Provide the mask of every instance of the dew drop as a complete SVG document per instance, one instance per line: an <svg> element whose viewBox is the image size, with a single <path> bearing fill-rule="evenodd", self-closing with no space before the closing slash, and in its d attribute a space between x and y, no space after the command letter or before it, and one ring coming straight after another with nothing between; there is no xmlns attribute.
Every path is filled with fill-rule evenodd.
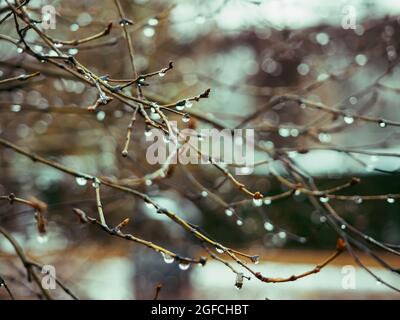
<svg viewBox="0 0 400 320"><path fill-rule="evenodd" d="M204 198L206 198L208 196L208 192L204 190L201 192L201 196Z"/></svg>
<svg viewBox="0 0 400 320"><path fill-rule="evenodd" d="M21 109L21 105L15 104L10 106L12 107L10 108L12 112L20 112L22 108Z"/></svg>
<svg viewBox="0 0 400 320"><path fill-rule="evenodd" d="M96 119L99 121L103 121L104 120L106 115L104 111L99 111L96 115Z"/></svg>
<svg viewBox="0 0 400 320"><path fill-rule="evenodd" d="M145 202L146 207L151 209L152 208L154 207L152 203L148 202Z"/></svg>
<svg viewBox="0 0 400 320"><path fill-rule="evenodd" d="M152 184L152 180L148 179L145 180L145 185L147 186L151 186Z"/></svg>
<svg viewBox="0 0 400 320"><path fill-rule="evenodd" d="M165 263L170 264L174 262L174 257L171 256L167 254L163 253L160 254L164 257L163 258Z"/></svg>
<svg viewBox="0 0 400 320"><path fill-rule="evenodd" d="M253 205L257 207L260 207L262 205L263 201L260 197L260 199L253 198Z"/></svg>
<svg viewBox="0 0 400 320"><path fill-rule="evenodd" d="M185 262L180 262L179 265L179 269L184 271L189 269L190 265L189 263Z"/></svg>
<svg viewBox="0 0 400 320"><path fill-rule="evenodd" d="M147 137L151 137L152 135L152 131L150 130L146 130L144 133L145 136Z"/></svg>
<svg viewBox="0 0 400 320"><path fill-rule="evenodd" d="M253 256L250 257L250 258L253 263L255 264L259 264L260 260L260 257L257 255Z"/></svg>
<svg viewBox="0 0 400 320"><path fill-rule="evenodd" d="M344 116L344 117L343 119L346 124L352 124L354 122L354 118L351 116Z"/></svg>
<svg viewBox="0 0 400 320"><path fill-rule="evenodd" d="M185 106L187 108L191 108L193 104L192 101L188 100L186 100L185 103L184 107Z"/></svg>
<svg viewBox="0 0 400 320"><path fill-rule="evenodd" d="M18 47L17 50L17 52L21 54L21 52L22 54L24 50L22 48Z"/></svg>
<svg viewBox="0 0 400 320"><path fill-rule="evenodd" d="M268 198L264 199L264 204L266 205L270 205L272 202L272 200Z"/></svg>
<svg viewBox="0 0 400 320"><path fill-rule="evenodd" d="M242 226L243 225L243 221L239 219L236 221L236 223L238 226Z"/></svg>
<svg viewBox="0 0 400 320"><path fill-rule="evenodd" d="M85 186L87 183L87 179L86 179L82 177L76 177L76 179L75 179L77 184L80 186Z"/></svg>
<svg viewBox="0 0 400 320"><path fill-rule="evenodd" d="M166 73L162 71L161 71L158 73L159 77L164 77Z"/></svg>
<svg viewBox="0 0 400 320"><path fill-rule="evenodd" d="M282 231L281 230L278 234L278 237L282 239L285 239L287 236L286 232Z"/></svg>
<svg viewBox="0 0 400 320"><path fill-rule="evenodd" d="M184 114L182 117L182 121L186 123L190 121L190 117L189 114Z"/></svg>
<svg viewBox="0 0 400 320"><path fill-rule="evenodd" d="M354 198L354 202L357 204L361 204L363 200L361 197L357 196L355 197Z"/></svg>
<svg viewBox="0 0 400 320"><path fill-rule="evenodd" d="M155 29L151 27L145 27L143 30L143 32L144 36L150 38L154 36L155 34Z"/></svg>
<svg viewBox="0 0 400 320"><path fill-rule="evenodd" d="M387 125L385 121L381 120L380 119L379 123L378 123L380 128L385 128Z"/></svg>
<svg viewBox="0 0 400 320"><path fill-rule="evenodd" d="M319 198L320 202L325 203L326 203L330 200L329 199L328 197L323 197L323 196Z"/></svg>
<svg viewBox="0 0 400 320"><path fill-rule="evenodd" d="M342 230L345 230L346 229L346 225L344 224L342 224L341 227Z"/></svg>
<svg viewBox="0 0 400 320"><path fill-rule="evenodd" d="M388 203L393 204L395 201L396 200L392 197L388 197L387 200Z"/></svg>
<svg viewBox="0 0 400 320"><path fill-rule="evenodd" d="M217 247L216 250L219 254L223 254L224 252L225 251L221 248Z"/></svg>
<svg viewBox="0 0 400 320"><path fill-rule="evenodd" d="M232 208L228 208L225 210L225 214L230 217L231 216L233 215L234 211L234 209Z"/></svg>
<svg viewBox="0 0 400 320"><path fill-rule="evenodd" d="M148 21L148 25L150 26L154 26L158 25L159 22L158 19L154 18L150 18Z"/></svg>
<svg viewBox="0 0 400 320"><path fill-rule="evenodd" d="M74 48L70 48L68 51L68 54L71 55L76 55L78 53L78 49Z"/></svg>
<svg viewBox="0 0 400 320"><path fill-rule="evenodd" d="M273 231L274 229L274 225L267 221L267 222L264 223L264 229L268 231Z"/></svg>

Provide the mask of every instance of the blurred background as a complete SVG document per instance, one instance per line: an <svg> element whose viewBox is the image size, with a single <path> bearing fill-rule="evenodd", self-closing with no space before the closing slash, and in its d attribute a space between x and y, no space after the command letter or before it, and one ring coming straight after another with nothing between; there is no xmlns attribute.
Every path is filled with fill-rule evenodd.
<svg viewBox="0 0 400 320"><path fill-rule="evenodd" d="M143 92L149 100L173 102L197 95L211 87L211 96L193 104L191 125L199 129L212 126L196 118L197 114L231 129L259 110L258 117L246 126L254 129L261 146L269 150L282 150L315 179L322 190L343 184L353 177L361 178L361 183L339 192L355 198L348 201L330 200L331 204L342 217L363 232L385 243L400 244L399 201L360 201L357 195L398 194L400 187L398 177L399 157L379 157L372 152L400 152L397 127L353 120L350 114L367 114L374 117L400 121L398 106L400 89L398 61L400 25L400 2L393 0L318 1L314 0L243 0L185 1L121 0L127 17L135 23L129 28L135 50L135 65L141 74L161 70L172 60L175 67L164 75L149 78ZM48 229L46 237L38 236L33 209L0 201L0 225L10 231L27 253L41 263L54 265L60 278L80 297L91 299L152 299L157 285L162 284L159 299L399 299L399 294L383 285L357 266L351 256L345 253L319 273L291 283L265 284L255 279L245 280L242 290L235 289L235 274L224 265L211 258L203 268L193 265L187 270L180 270L177 263L166 264L160 255L146 248L111 236L92 226L79 224L71 209L77 207L95 216L96 206L94 190L89 182L75 179L0 146L0 195L13 193L22 198L36 197L48 204ZM147 163L143 120L136 121L128 157L121 156L132 111L116 100L89 113L86 109L98 98L98 90L47 63L41 63L0 37L0 80L40 70L41 75L28 81L0 84L0 137L81 172L114 179L135 179L158 168ZM251 201L238 206L233 216L225 215L225 209L209 195L213 192L230 204L246 198L216 169L207 165L177 166L164 179L136 187L225 245L260 256L260 263L253 268L269 276L285 277L312 269L334 251L337 236L303 193L254 207ZM127 48L113 0L31 1L27 7L29 14L39 19L44 5L50 4L56 8L56 28L45 32L55 39L67 40L81 39L100 32L112 21L113 26L109 35L78 46L65 45L59 50L74 56L94 73L118 79L132 79ZM185 256L196 257L208 254L193 236L134 197L105 187L102 191L103 208L110 225L115 225L128 216L131 220L125 231L162 245ZM35 287L27 282L24 268L6 238L0 237L0 272L17 298L36 299ZM349 113L348 117L326 116L319 110L278 105L267 110L262 107L275 95L296 94L316 103L320 102ZM271 176L267 166L258 166L253 174L239 177L248 187L265 195L279 194L288 189ZM394 286L400 287L400 278L360 252L360 256L371 269ZM52 54L34 32L29 31L25 37L36 51ZM0 24L0 33L17 39L13 18ZM347 270L344 266L354 267L355 287L350 289L343 285ZM382 253L387 261L399 269L399 256ZM371 154L340 152L334 147L368 150ZM60 299L68 298L59 289L53 295ZM0 18L9 13L2 2ZM256 160L265 160L265 153L256 153ZM323 125L313 126L308 123L318 119ZM170 113L170 118L180 122L180 116ZM310 153L297 152L302 148L311 148ZM0 298L8 297L0 288ZM344 22L356 22L350 28Z"/></svg>

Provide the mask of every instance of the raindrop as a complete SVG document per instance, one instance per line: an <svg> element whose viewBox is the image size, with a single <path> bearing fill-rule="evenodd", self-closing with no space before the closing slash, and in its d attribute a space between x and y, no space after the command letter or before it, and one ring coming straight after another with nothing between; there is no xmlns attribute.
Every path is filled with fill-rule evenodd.
<svg viewBox="0 0 400 320"><path fill-rule="evenodd" d="M386 123L385 121L381 120L380 120L378 124L379 124L379 127L384 128L385 128L387 124Z"/></svg>
<svg viewBox="0 0 400 320"><path fill-rule="evenodd" d="M189 263L185 262L180 262L179 265L179 269L184 271L189 269L190 265Z"/></svg>
<svg viewBox="0 0 400 320"><path fill-rule="evenodd" d="M179 111L183 110L185 106L186 102L184 101L180 101L176 103L176 109Z"/></svg>
<svg viewBox="0 0 400 320"><path fill-rule="evenodd" d="M253 205L257 207L260 207L261 206L263 202L262 198L259 199L253 198Z"/></svg>
<svg viewBox="0 0 400 320"><path fill-rule="evenodd" d="M155 32L154 28L150 27L146 27L143 29L143 33L146 37L150 38L154 36Z"/></svg>
<svg viewBox="0 0 400 320"><path fill-rule="evenodd" d="M186 108L191 108L193 104L190 100L186 100L185 105Z"/></svg>
<svg viewBox="0 0 400 320"><path fill-rule="evenodd" d="M158 19L154 18L150 18L148 21L148 25L150 26L154 26L158 25L159 22Z"/></svg>
<svg viewBox="0 0 400 320"><path fill-rule="evenodd" d="M162 252L161 254L163 257L165 263L170 264L174 262L174 257L168 254L166 254Z"/></svg>
<svg viewBox="0 0 400 320"><path fill-rule="evenodd" d="M152 208L154 207L152 203L148 202L145 202L146 207L151 209Z"/></svg>
<svg viewBox="0 0 400 320"><path fill-rule="evenodd" d="M293 137L297 137L299 134L299 130L295 128L291 128L293 129L290 129L290 135Z"/></svg>
<svg viewBox="0 0 400 320"><path fill-rule="evenodd" d="M329 35L323 32L316 34L316 40L319 44L323 46L328 44L329 42Z"/></svg>
<svg viewBox="0 0 400 320"><path fill-rule="evenodd" d="M279 238L284 239L288 236L287 235L286 232L282 231L281 230L278 234Z"/></svg>
<svg viewBox="0 0 400 320"><path fill-rule="evenodd" d="M288 137L290 134L290 130L287 128L279 128L278 132L281 137Z"/></svg>
<svg viewBox="0 0 400 320"><path fill-rule="evenodd" d="M363 200L361 197L357 196L354 198L354 202L357 204L361 204Z"/></svg>
<svg viewBox="0 0 400 320"><path fill-rule="evenodd" d="M158 73L159 77L164 77L166 73L163 71L161 71Z"/></svg>
<svg viewBox="0 0 400 320"><path fill-rule="evenodd" d="M68 54L72 55L76 55L78 53L78 49L74 48L70 48L69 50L68 48Z"/></svg>
<svg viewBox="0 0 400 320"><path fill-rule="evenodd" d="M95 177L92 183L92 187L95 188L99 188L100 186L100 181L96 178Z"/></svg>
<svg viewBox="0 0 400 320"><path fill-rule="evenodd" d="M242 226L243 225L243 221L239 219L236 221L236 223L238 226Z"/></svg>
<svg viewBox="0 0 400 320"><path fill-rule="evenodd" d="M70 25L70 29L72 32L76 32L79 28L79 25L75 23L74 23Z"/></svg>
<svg viewBox="0 0 400 320"><path fill-rule="evenodd" d="M329 201L329 197L325 197L323 196L319 198L320 202L325 203L327 203Z"/></svg>
<svg viewBox="0 0 400 320"><path fill-rule="evenodd" d="M342 230L345 230L346 229L346 225L344 224L342 224L341 227Z"/></svg>
<svg viewBox="0 0 400 320"><path fill-rule="evenodd" d="M354 105L358 102L358 98L353 96L349 98L349 100L350 104Z"/></svg>
<svg viewBox="0 0 400 320"><path fill-rule="evenodd" d="M326 133L322 133L322 131L318 136L318 137L321 143L322 142L330 142L331 140L331 135Z"/></svg>
<svg viewBox="0 0 400 320"><path fill-rule="evenodd" d="M13 105L11 105L11 111L13 112L17 112L21 111L21 105L15 104Z"/></svg>
<svg viewBox="0 0 400 320"><path fill-rule="evenodd" d="M266 205L270 205L272 202L272 200L268 198L267 197L264 201L265 206Z"/></svg>
<svg viewBox="0 0 400 320"><path fill-rule="evenodd" d="M24 50L20 47L18 47L17 50L17 52L21 54L21 52L22 54Z"/></svg>
<svg viewBox="0 0 400 320"><path fill-rule="evenodd" d="M305 76L306 75L309 73L310 69L308 65L304 63L300 63L302 64L299 64L297 68L297 72L301 75Z"/></svg>
<svg viewBox="0 0 400 320"><path fill-rule="evenodd" d="M76 177L76 179L75 179L77 184L80 186L85 186L87 183L87 179L86 179L82 177Z"/></svg>
<svg viewBox="0 0 400 320"><path fill-rule="evenodd" d="M355 60L358 65L360 66L364 66L367 62L368 60L366 56L362 54L359 54L355 56Z"/></svg>
<svg viewBox="0 0 400 320"><path fill-rule="evenodd" d="M144 134L147 138L148 137L152 136L152 131L150 130L145 130Z"/></svg>
<svg viewBox="0 0 400 320"><path fill-rule="evenodd" d="M186 123L190 121L190 115L188 114L184 114L182 117L182 121Z"/></svg>
<svg viewBox="0 0 400 320"><path fill-rule="evenodd" d="M147 186L151 186L152 184L152 180L148 179L145 180L145 185Z"/></svg>
<svg viewBox="0 0 400 320"><path fill-rule="evenodd" d="M343 119L346 124L352 124L354 122L354 118L351 116L344 116L344 117Z"/></svg>
<svg viewBox="0 0 400 320"><path fill-rule="evenodd" d="M106 115L104 111L99 111L96 115L96 119L99 121L103 121L104 120Z"/></svg>
<svg viewBox="0 0 400 320"><path fill-rule="evenodd" d="M225 210L225 214L230 217L231 216L234 214L234 209L232 208L228 208Z"/></svg>
<svg viewBox="0 0 400 320"><path fill-rule="evenodd" d="M253 256L250 257L252 258L250 258L254 264L259 264L260 260L259 256L257 255Z"/></svg>
<svg viewBox="0 0 400 320"><path fill-rule="evenodd" d="M395 201L396 200L392 197L388 197L387 200L388 203L393 204Z"/></svg>
<svg viewBox="0 0 400 320"><path fill-rule="evenodd" d="M267 222L264 223L264 229L268 231L273 231L274 229L274 225L267 221Z"/></svg>
<svg viewBox="0 0 400 320"><path fill-rule="evenodd" d="M208 196L208 192L204 190L201 192L201 196L204 198L206 198Z"/></svg>
<svg viewBox="0 0 400 320"><path fill-rule="evenodd" d="M216 250L219 254L223 254L224 253L224 249L217 247Z"/></svg>

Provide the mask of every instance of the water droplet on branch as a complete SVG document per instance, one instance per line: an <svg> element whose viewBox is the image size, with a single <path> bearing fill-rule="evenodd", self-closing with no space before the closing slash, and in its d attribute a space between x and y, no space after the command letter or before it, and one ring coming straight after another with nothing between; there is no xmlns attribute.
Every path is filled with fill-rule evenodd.
<svg viewBox="0 0 400 320"><path fill-rule="evenodd" d="M190 121L190 115L188 114L184 114L182 117L182 121L186 123Z"/></svg>
<svg viewBox="0 0 400 320"><path fill-rule="evenodd" d="M87 179L86 179L82 177L76 177L75 179L77 184L80 186L85 186L87 183Z"/></svg>
<svg viewBox="0 0 400 320"><path fill-rule="evenodd" d="M165 253L161 253L161 254L163 257L165 263L170 264L174 262L174 257L170 255Z"/></svg>
<svg viewBox="0 0 400 320"><path fill-rule="evenodd" d="M179 265L179 269L184 271L189 269L190 265L190 263L186 262L180 262Z"/></svg>
<svg viewBox="0 0 400 320"><path fill-rule="evenodd" d="M234 209L232 208L228 208L225 210L225 214L230 217L231 216L234 214Z"/></svg>
<svg viewBox="0 0 400 320"><path fill-rule="evenodd" d="M344 116L344 117L343 119L346 124L352 124L354 122L354 118L351 116Z"/></svg>

